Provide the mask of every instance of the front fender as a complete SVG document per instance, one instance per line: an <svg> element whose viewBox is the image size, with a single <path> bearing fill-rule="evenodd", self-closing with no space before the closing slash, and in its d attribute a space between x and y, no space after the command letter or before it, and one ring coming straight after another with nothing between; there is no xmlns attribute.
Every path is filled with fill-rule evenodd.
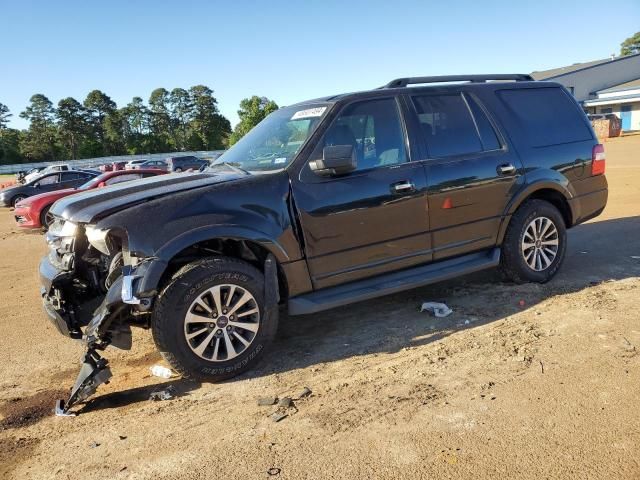
<svg viewBox="0 0 640 480"><path fill-rule="evenodd" d="M162 277L171 259L179 253L189 247L203 241L222 238L227 239L252 241L267 249L276 259L280 263L285 263L291 260L287 252L280 242L271 238L265 233L258 230L236 225L218 225L202 227L186 232L166 243L158 250L154 256L142 262L133 273L136 278L134 288L134 295L142 297L147 297L155 294Z"/></svg>

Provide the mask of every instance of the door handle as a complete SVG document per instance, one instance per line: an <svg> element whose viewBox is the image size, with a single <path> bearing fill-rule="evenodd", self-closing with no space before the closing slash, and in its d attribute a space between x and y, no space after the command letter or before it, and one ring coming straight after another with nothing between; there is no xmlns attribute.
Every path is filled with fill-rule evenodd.
<svg viewBox="0 0 640 480"><path fill-rule="evenodd" d="M403 181L392 184L392 191L396 193L406 193L415 191L415 185L409 181Z"/></svg>
<svg viewBox="0 0 640 480"><path fill-rule="evenodd" d="M508 175L512 174L516 172L516 168L514 165L510 164L503 164L498 166L496 170L499 175Z"/></svg>

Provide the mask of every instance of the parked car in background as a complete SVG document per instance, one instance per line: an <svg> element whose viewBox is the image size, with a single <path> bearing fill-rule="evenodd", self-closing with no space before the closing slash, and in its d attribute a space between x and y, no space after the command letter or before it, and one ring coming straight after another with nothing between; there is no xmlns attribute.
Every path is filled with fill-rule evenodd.
<svg viewBox="0 0 640 480"><path fill-rule="evenodd" d="M87 181L76 188L68 188L40 194L30 197L20 201L15 205L14 216L18 226L25 228L48 228L51 222L52 218L48 211L55 201L70 195L84 191L114 185L125 182L137 180L163 174L166 172L158 170L137 170L133 171L121 170L116 171L106 172Z"/></svg>
<svg viewBox="0 0 640 480"><path fill-rule="evenodd" d="M29 197L51 191L77 187L98 175L85 171L63 171L61 172L45 173L26 183L5 189L0 192L0 206L14 206L19 202Z"/></svg>
<svg viewBox="0 0 640 480"><path fill-rule="evenodd" d="M50 165L46 167L41 171L35 172L30 173L24 177L24 182L25 184L30 182L37 177L44 174L48 173L66 171L73 169L69 165L65 164L58 164L56 165Z"/></svg>
<svg viewBox="0 0 640 480"><path fill-rule="evenodd" d="M132 169L141 164L147 161L147 159L138 159L136 160L132 160L126 163L125 165L125 169Z"/></svg>
<svg viewBox="0 0 640 480"><path fill-rule="evenodd" d="M559 83L534 81L529 75L495 75L400 78L379 89L312 100L274 111L202 173L146 180L114 191L84 193L58 201L50 211L56 217L48 236L49 254L42 258L40 269L44 306L50 321L66 336L86 339L88 351L69 403L95 391L95 378L107 380L109 374L96 355L108 344L130 349L132 325L151 327L157 347L175 370L184 376L218 382L251 369L277 333L279 302L292 315L308 314L421 286L496 266L513 282L548 282L558 272L568 248L566 230L601 214L608 200L604 150L576 99Z"/></svg>
<svg viewBox="0 0 640 480"><path fill-rule="evenodd" d="M34 178L38 173L42 172L45 168L46 167L36 167L38 168L34 168L27 170L29 171L20 171L16 173L16 181L19 183L25 183L25 180L26 176L31 175L30 179L31 178Z"/></svg>
<svg viewBox="0 0 640 480"><path fill-rule="evenodd" d="M121 170L125 169L125 168L127 164L126 162L114 162L112 163L104 164L99 167L100 171L104 172Z"/></svg>
<svg viewBox="0 0 640 480"><path fill-rule="evenodd" d="M148 160L133 166L133 169L154 169L158 170L167 171L168 167L166 162L162 160Z"/></svg>
<svg viewBox="0 0 640 480"><path fill-rule="evenodd" d="M166 159L166 163L168 166L168 171L173 172L180 172L185 171L190 169L195 170L199 170L204 165L208 165L208 162L199 158L195 156L181 156L179 157L169 157Z"/></svg>

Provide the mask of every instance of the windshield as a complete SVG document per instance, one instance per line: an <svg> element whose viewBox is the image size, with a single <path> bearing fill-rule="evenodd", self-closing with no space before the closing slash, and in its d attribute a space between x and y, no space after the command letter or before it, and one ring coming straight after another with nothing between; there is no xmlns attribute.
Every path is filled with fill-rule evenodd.
<svg viewBox="0 0 640 480"><path fill-rule="evenodd" d="M323 116L328 110L329 104L308 104L303 106L283 108L269 115L237 143L215 161L212 165L228 164L249 171L270 171L285 168L293 159L304 143L316 128Z"/></svg>

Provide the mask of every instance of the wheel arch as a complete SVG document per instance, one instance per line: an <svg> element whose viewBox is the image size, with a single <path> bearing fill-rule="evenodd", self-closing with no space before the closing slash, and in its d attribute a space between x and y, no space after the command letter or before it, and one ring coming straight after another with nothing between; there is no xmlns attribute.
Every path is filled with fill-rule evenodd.
<svg viewBox="0 0 640 480"><path fill-rule="evenodd" d="M557 208L560 212L564 220L567 229L571 228L575 223L575 219L579 218L579 214L576 210L575 202L569 201L574 196L568 188L556 182L539 182L531 185L516 196L510 203L507 209L501 225L498 237L498 244L502 244L512 216L522 204L529 200L536 199L547 201Z"/></svg>
<svg viewBox="0 0 640 480"><path fill-rule="evenodd" d="M282 299L286 299L288 295L288 283L281 265L288 260L288 256L280 244L260 232L242 227L237 227L230 229L202 229L184 234L161 247L144 274L139 278L141 282L137 290L142 293L160 290L180 268L187 264L200 259L216 255L229 257L243 260L257 268L264 273L265 267L265 262L270 254L276 259L279 292Z"/></svg>

